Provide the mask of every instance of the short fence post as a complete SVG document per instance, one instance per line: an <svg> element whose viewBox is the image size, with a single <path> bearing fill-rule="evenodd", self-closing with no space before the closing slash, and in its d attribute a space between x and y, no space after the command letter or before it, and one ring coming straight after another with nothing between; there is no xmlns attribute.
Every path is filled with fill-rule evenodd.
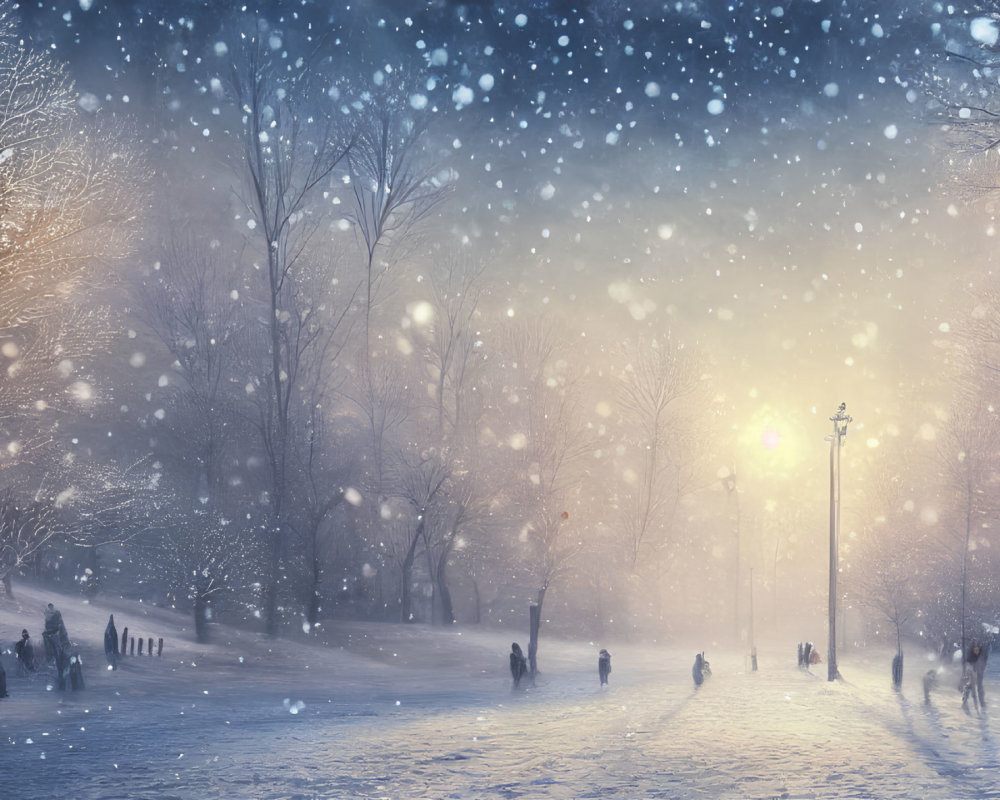
<svg viewBox="0 0 1000 800"><path fill-rule="evenodd" d="M157 657L162 656L162 652L164 643L164 641L162 637L161 636L158 640L158 644Z"/></svg>
<svg viewBox="0 0 1000 800"><path fill-rule="evenodd" d="M153 655L153 638L149 636L148 641L148 655L151 656Z"/></svg>
<svg viewBox="0 0 1000 800"><path fill-rule="evenodd" d="M121 646L120 651L123 656L127 654L128 636L128 628L126 625L123 629L121 640Z"/></svg>
<svg viewBox="0 0 1000 800"><path fill-rule="evenodd" d="M135 654L135 638L131 636L130 641L130 655L134 656Z"/></svg>
<svg viewBox="0 0 1000 800"><path fill-rule="evenodd" d="M138 656L142 656L143 652L144 640L142 637L139 637L138 642Z"/></svg>

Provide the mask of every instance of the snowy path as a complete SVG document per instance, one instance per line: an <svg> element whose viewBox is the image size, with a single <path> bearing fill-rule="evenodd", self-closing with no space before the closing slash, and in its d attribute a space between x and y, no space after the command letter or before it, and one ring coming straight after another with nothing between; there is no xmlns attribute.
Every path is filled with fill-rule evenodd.
<svg viewBox="0 0 1000 800"><path fill-rule="evenodd" d="M149 798L464 798L554 798L1000 798L1000 754L990 718L962 714L957 691L942 688L925 707L916 669L910 668L902 694L891 691L883 658L881 670L841 657L846 682L833 684L791 666L762 664L760 673L744 674L741 659L712 658L715 675L695 692L688 667L677 657L669 667L637 655L633 664L617 653L611 687L598 689L595 669L554 671L530 691L513 694L500 670L478 678L460 671L436 676L422 670L374 669L334 688L313 674L283 683L201 675L157 693L109 698L100 685L78 696L45 696L31 707L39 718L2 717L0 732L7 744L0 760L0 786L11 786L16 775L33 775L52 795L98 800Z"/></svg>

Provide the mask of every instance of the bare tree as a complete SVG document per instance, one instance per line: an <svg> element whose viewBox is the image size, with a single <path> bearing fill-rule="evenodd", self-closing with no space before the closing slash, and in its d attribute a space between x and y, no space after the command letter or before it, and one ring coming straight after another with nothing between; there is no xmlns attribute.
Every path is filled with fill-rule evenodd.
<svg viewBox="0 0 1000 800"><path fill-rule="evenodd" d="M904 65L904 73L912 91L922 91L927 118L937 124L940 135L933 139L940 152L941 178L970 201L986 199L993 201L1000 186L1000 99L994 75L1000 56L1000 47L987 39L975 38L968 22L973 9L966 9L966 15L948 21L938 40L946 45L920 49L910 64ZM972 5L985 17L995 19L1000 7L994 0L983 0Z"/></svg>
<svg viewBox="0 0 1000 800"><path fill-rule="evenodd" d="M945 502L948 512L945 516L942 542L960 569L960 577L957 620L960 630L960 645L964 654L967 641L971 589L977 584L985 582L985 576L974 576L981 560L977 554L983 529L995 515L997 506L994 498L998 472L997 455L1000 450L1000 421L993 406L975 394L961 393L954 404L951 416L940 440L938 456Z"/></svg>
<svg viewBox="0 0 1000 800"><path fill-rule="evenodd" d="M158 492L159 472L146 458L123 464L111 459L80 459L71 453L52 463L47 470L22 469L18 479L4 490L0 536L0 578L9 592L13 575L30 559L57 542L66 543L93 553L102 546L127 543L144 532L163 529L162 501ZM85 580L99 585L100 578L95 569Z"/></svg>
<svg viewBox="0 0 1000 800"><path fill-rule="evenodd" d="M371 315L387 275L398 255L392 253L412 243L411 235L416 225L427 217L444 196L447 186L433 171L433 166L423 150L428 121L408 106L406 92L391 88L377 94L365 110L358 137L347 156L354 203L351 215L360 241L365 262L364 349L363 361L367 364L371 358Z"/></svg>
<svg viewBox="0 0 1000 800"><path fill-rule="evenodd" d="M451 625L457 620L449 582L450 568L455 558L463 553L470 546L470 542L485 529L490 517L487 493L470 471L458 469L453 463L444 502L433 527L426 529L425 546L429 562L428 570L435 587L435 597L442 625Z"/></svg>
<svg viewBox="0 0 1000 800"><path fill-rule="evenodd" d="M513 478L504 484L510 500L523 510L524 519L520 537L528 555L528 562L537 582L537 592L529 610L531 626L529 646L529 665L533 676L537 671L537 642L546 594L551 585L567 573L583 546L578 521L570 522L570 509L575 507L583 480L580 460L594 445L579 418L579 385L570 375L569 361L557 357L557 337L555 329L546 321L536 320L512 324L503 329L497 349L500 373L491 377L502 384L500 413L507 431L508 459L502 468L510 472Z"/></svg>
<svg viewBox="0 0 1000 800"><path fill-rule="evenodd" d="M434 248L429 267L430 302L424 307L431 309L424 319L416 319L408 331L426 369L427 391L431 398L430 409L418 402L412 412L416 428L408 435L438 449L442 459L448 461L451 477L442 514L425 528L428 570L435 587L434 616L449 625L454 621L454 609L448 584L448 569L459 542L464 550L487 508L485 486L478 478L476 466L479 452L475 438L475 424L480 418L483 400L476 384L485 362L485 350L477 325L481 314L479 304L487 262L464 248Z"/></svg>
<svg viewBox="0 0 1000 800"><path fill-rule="evenodd" d="M451 477L450 466L439 451L429 450L418 453L401 455L395 482L397 495L410 504L415 515L415 524L410 532L400 565L400 622L412 622L414 618L412 604L412 573L420 544L427 548L428 528L438 522L437 518L442 514L441 507L446 505L444 496L447 484Z"/></svg>
<svg viewBox="0 0 1000 800"><path fill-rule="evenodd" d="M660 340L638 341L631 346L624 372L619 377L619 400L627 438L639 456L634 482L626 491L622 528L631 569L636 570L645 551L655 551L663 545L669 523L686 488L690 488L690 459L686 456L692 451L686 438L690 425L684 418L680 402L696 388L698 377L692 356L667 336Z"/></svg>
<svg viewBox="0 0 1000 800"><path fill-rule="evenodd" d="M482 281L489 263L463 249L446 252L437 256L430 271L434 316L424 344L423 354L434 386L433 396L435 404L439 436L444 442L466 433L475 416L475 409L466 410L473 397L476 378L483 365L483 344L476 325L481 315L479 304L483 288Z"/></svg>
<svg viewBox="0 0 1000 800"><path fill-rule="evenodd" d="M252 552L256 544L253 519L229 518L212 511L192 514L185 509L178 519L155 536L146 537L144 555L151 573L164 577L170 590L191 604L197 641L204 643L210 639L208 629L213 607L221 597L236 596L252 581L251 560L247 558L248 551Z"/></svg>
<svg viewBox="0 0 1000 800"><path fill-rule="evenodd" d="M142 319L173 360L172 385L166 389L173 394L175 434L183 442L181 457L192 462L196 483L190 490L199 507L221 507L225 488L223 464L234 443L233 433L241 427L237 403L242 389L241 374L246 348L247 313L230 287L236 283L232 253L225 253L220 242L203 243L184 233L177 224L168 226L169 236L163 244L164 254L159 268L152 272L139 288Z"/></svg>
<svg viewBox="0 0 1000 800"><path fill-rule="evenodd" d="M851 559L848 586L854 586L861 604L873 610L892 626L897 650L898 670L893 673L901 682L903 663L902 637L904 629L917 615L920 607L919 594L922 584L921 566L930 563L927 543L905 508L905 486L902 476L909 460L898 452L883 456L884 467L874 471L864 487L864 495L861 505L861 540L856 557Z"/></svg>
<svg viewBox="0 0 1000 800"><path fill-rule="evenodd" d="M359 431L341 428L336 438L327 397L332 394L324 378L331 358L317 359L318 371L308 383L311 391L304 396L308 398L308 422L296 438L296 480L292 492L297 510L294 515L293 524L301 542L300 557L303 561L305 621L306 628L311 631L318 624L327 565L334 550L331 540L334 534L329 525L331 517L347 496L347 480L357 466L344 456L344 452L353 452L352 448L342 446L346 436Z"/></svg>
<svg viewBox="0 0 1000 800"><path fill-rule="evenodd" d="M9 485L0 492L0 577L7 597L13 597L12 580L14 574L52 539L59 536L65 531L56 508L45 498L36 498L30 495L25 496Z"/></svg>
<svg viewBox="0 0 1000 800"><path fill-rule="evenodd" d="M378 507L386 491L385 482L387 434L404 420L403 383L383 353L376 359L372 344L372 314L385 289L390 270L416 245L418 227L443 198L447 188L433 172L432 161L426 153L427 116L411 108L404 89L393 81L373 93L363 111L357 137L347 157L353 202L349 213L364 261L362 348L357 366L357 386L351 395L368 424L371 446L366 481L371 536L379 524Z"/></svg>
<svg viewBox="0 0 1000 800"><path fill-rule="evenodd" d="M351 131L331 112L326 114L315 105L323 95L316 62L318 51L291 69L268 45L268 31L261 20L260 27L245 36L232 72L233 99L243 115L241 168L247 185L243 201L256 230L261 270L260 350L269 367L250 382L250 394L256 408L256 423L268 462L270 522L264 597L264 618L269 633L277 632L278 597L289 494L289 468L297 407L294 400L307 359L322 351L330 332L309 307L298 273L310 267L310 245L325 218L318 210L317 193L329 185L353 143Z"/></svg>

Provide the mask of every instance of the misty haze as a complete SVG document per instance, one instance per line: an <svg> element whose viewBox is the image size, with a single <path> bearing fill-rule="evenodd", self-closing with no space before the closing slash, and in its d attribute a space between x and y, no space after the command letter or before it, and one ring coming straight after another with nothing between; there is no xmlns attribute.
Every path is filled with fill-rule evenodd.
<svg viewBox="0 0 1000 800"><path fill-rule="evenodd" d="M0 0L0 684L1 786L86 798L1000 798L1000 752L989 712L996 683L990 653L1000 633L1000 280L995 273L1000 129L1000 1L844 0L487 3L294 0Z"/></svg>

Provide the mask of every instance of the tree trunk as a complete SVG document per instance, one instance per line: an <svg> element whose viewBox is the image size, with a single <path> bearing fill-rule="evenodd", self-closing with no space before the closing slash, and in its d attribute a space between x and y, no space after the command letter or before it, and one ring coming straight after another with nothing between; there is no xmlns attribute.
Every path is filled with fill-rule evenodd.
<svg viewBox="0 0 1000 800"><path fill-rule="evenodd" d="M320 606L320 586L322 578L322 569L317 556L316 547L317 534L316 531L317 526L313 529L312 578L309 596L306 608L306 619L311 631L317 623Z"/></svg>
<svg viewBox="0 0 1000 800"><path fill-rule="evenodd" d="M478 582L473 579L472 583L474 599L474 615L473 620L474 624L479 625L481 622L481 599Z"/></svg>
<svg viewBox="0 0 1000 800"><path fill-rule="evenodd" d="M537 652L541 618L541 612L547 587L544 586L539 589L536 602L529 606L529 621L530 625L529 638L529 670L532 680L538 672L537 665Z"/></svg>
<svg viewBox="0 0 1000 800"><path fill-rule="evenodd" d="M5 593L5 596L10 599L14 598L12 587L12 572L8 572L3 575L2 581Z"/></svg>
<svg viewBox="0 0 1000 800"><path fill-rule="evenodd" d="M453 625L455 621L452 599L447 584L447 562L450 550L446 548L439 560L436 573L436 580L441 609L441 618L442 624L446 626Z"/></svg>
<svg viewBox="0 0 1000 800"><path fill-rule="evenodd" d="M270 573L264 589L265 595L263 600L265 625L266 632L270 637L278 634L278 594L280 578L280 525L276 523L267 531L270 538L269 544L269 565Z"/></svg>
<svg viewBox="0 0 1000 800"><path fill-rule="evenodd" d="M402 580L400 603L400 622L412 622L411 576L418 542L422 534L424 525L423 518L424 514L421 509L419 522L406 555L401 566Z"/></svg>

